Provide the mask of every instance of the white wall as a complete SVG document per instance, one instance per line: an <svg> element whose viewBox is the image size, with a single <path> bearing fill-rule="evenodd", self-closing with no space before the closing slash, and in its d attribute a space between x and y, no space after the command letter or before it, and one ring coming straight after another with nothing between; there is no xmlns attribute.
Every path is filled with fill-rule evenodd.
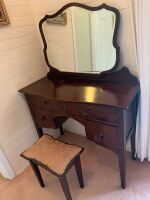
<svg viewBox="0 0 150 200"><path fill-rule="evenodd" d="M4 177L8 179L12 179L15 178L16 175L8 159L7 158L6 154L4 152L0 146L0 176L2 173L3 177Z"/></svg>
<svg viewBox="0 0 150 200"><path fill-rule="evenodd" d="M17 174L19 174L26 166L27 162L26 162L18 156L23 150L31 145L37 138L36 130L33 124L29 110L25 100L22 95L18 93L18 90L42 77L46 74L46 69L40 44L32 12L31 5L29 0L4 0L10 19L12 25L0 26L0 114L1 112L0 121L0 145L3 149L10 163Z"/></svg>
<svg viewBox="0 0 150 200"><path fill-rule="evenodd" d="M137 64L135 46L135 42L133 26L131 5L130 4L130 0L78 0L77 2L83 3L87 4L91 6L95 6L99 5L103 3L106 3L111 6L115 7L120 10L121 15L120 32L119 30L118 42L120 46L121 54L121 59L120 66L127 66L133 74L137 75ZM50 0L31 0L33 11L34 17L37 24L37 26L39 21L45 14L46 13L54 13L64 5L73 1L69 0L64 0L58 1L54 0L48 1ZM65 129L84 135L85 135L85 130L83 126L77 122L71 119L69 119L65 124Z"/></svg>

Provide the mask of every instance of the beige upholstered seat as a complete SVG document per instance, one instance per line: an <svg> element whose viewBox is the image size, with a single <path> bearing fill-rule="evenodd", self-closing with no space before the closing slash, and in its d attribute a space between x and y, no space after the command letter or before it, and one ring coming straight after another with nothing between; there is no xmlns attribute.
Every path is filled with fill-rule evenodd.
<svg viewBox="0 0 150 200"><path fill-rule="evenodd" d="M50 171L51 171L58 175L63 175L67 167L74 157L75 157L81 153L83 149L82 148L75 145L72 145L64 143L50 136L46 135L43 136L43 137L39 139L37 143L20 155L23 157L27 159L28 160L34 160L44 165L50 169Z"/></svg>

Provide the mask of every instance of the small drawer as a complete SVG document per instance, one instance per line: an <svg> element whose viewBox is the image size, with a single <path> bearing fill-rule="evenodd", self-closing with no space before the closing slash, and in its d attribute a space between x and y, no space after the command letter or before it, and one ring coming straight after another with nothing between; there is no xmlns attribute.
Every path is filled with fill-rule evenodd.
<svg viewBox="0 0 150 200"><path fill-rule="evenodd" d="M118 149L117 142L117 128L111 126L105 125L100 125L100 127L99 132L95 134L95 141L96 143L101 145L107 148L114 150L116 153Z"/></svg>
<svg viewBox="0 0 150 200"><path fill-rule="evenodd" d="M65 104L65 108L66 114L68 114L70 116L86 116L87 113L85 111L85 104L81 104L75 103L66 102Z"/></svg>
<svg viewBox="0 0 150 200"><path fill-rule="evenodd" d="M115 108L98 106L96 105L86 105L86 111L85 109L86 115L87 116L90 118L104 121L108 122L112 122L117 123L118 121L118 114Z"/></svg>
<svg viewBox="0 0 150 200"><path fill-rule="evenodd" d="M29 96L30 104L34 107L38 109L46 109L48 104L48 101L43 98L36 96L31 96L33 95ZM49 110L52 111L52 106L49 106Z"/></svg>
<svg viewBox="0 0 150 200"><path fill-rule="evenodd" d="M33 113L36 121L39 127L50 128L54 128L55 126L55 124L52 117L51 113L41 110L37 110L39 109L33 111L35 112Z"/></svg>
<svg viewBox="0 0 150 200"><path fill-rule="evenodd" d="M117 153L118 151L117 134L117 128L112 126L106 125L100 123L88 121L86 123L86 131L87 137L90 141L91 140L100 145L110 149Z"/></svg>
<svg viewBox="0 0 150 200"><path fill-rule="evenodd" d="M55 100L49 100L36 96L29 96L30 103L32 108L35 109L45 110L50 112L53 113L53 116L62 115L66 114L64 112L64 106L63 102L53 101Z"/></svg>

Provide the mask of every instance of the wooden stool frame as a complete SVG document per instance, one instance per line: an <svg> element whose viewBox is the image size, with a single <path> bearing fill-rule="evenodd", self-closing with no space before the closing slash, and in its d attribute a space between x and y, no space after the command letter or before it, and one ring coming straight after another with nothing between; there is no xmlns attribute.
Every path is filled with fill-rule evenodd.
<svg viewBox="0 0 150 200"><path fill-rule="evenodd" d="M82 148L82 151L71 160L67 167L65 171L62 175L59 175L51 170L50 169L49 167L40 162L36 160L32 159L26 157L21 154L21 158L22 157L28 160L34 172L41 187L43 187L45 186L42 178L41 173L38 166L39 166L50 172L59 178L60 183L63 191L65 195L67 200L72 200L71 194L70 191L66 177L67 172L68 172L73 165L75 165L75 168L79 183L81 188L84 188L84 183L83 179L81 163L80 159L80 155L83 150Z"/></svg>

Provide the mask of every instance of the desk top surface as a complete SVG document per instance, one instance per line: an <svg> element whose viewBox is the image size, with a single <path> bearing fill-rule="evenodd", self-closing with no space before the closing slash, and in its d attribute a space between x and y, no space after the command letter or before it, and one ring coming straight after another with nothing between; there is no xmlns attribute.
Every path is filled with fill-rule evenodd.
<svg viewBox="0 0 150 200"><path fill-rule="evenodd" d="M38 96L51 100L62 101L66 101L80 103L88 103L102 105L120 108L127 109L139 91L139 85L122 84L110 83L97 83L89 82L89 83L81 81L56 81L58 82L51 81L46 77L43 78L20 90L20 92L24 93L25 94Z"/></svg>

